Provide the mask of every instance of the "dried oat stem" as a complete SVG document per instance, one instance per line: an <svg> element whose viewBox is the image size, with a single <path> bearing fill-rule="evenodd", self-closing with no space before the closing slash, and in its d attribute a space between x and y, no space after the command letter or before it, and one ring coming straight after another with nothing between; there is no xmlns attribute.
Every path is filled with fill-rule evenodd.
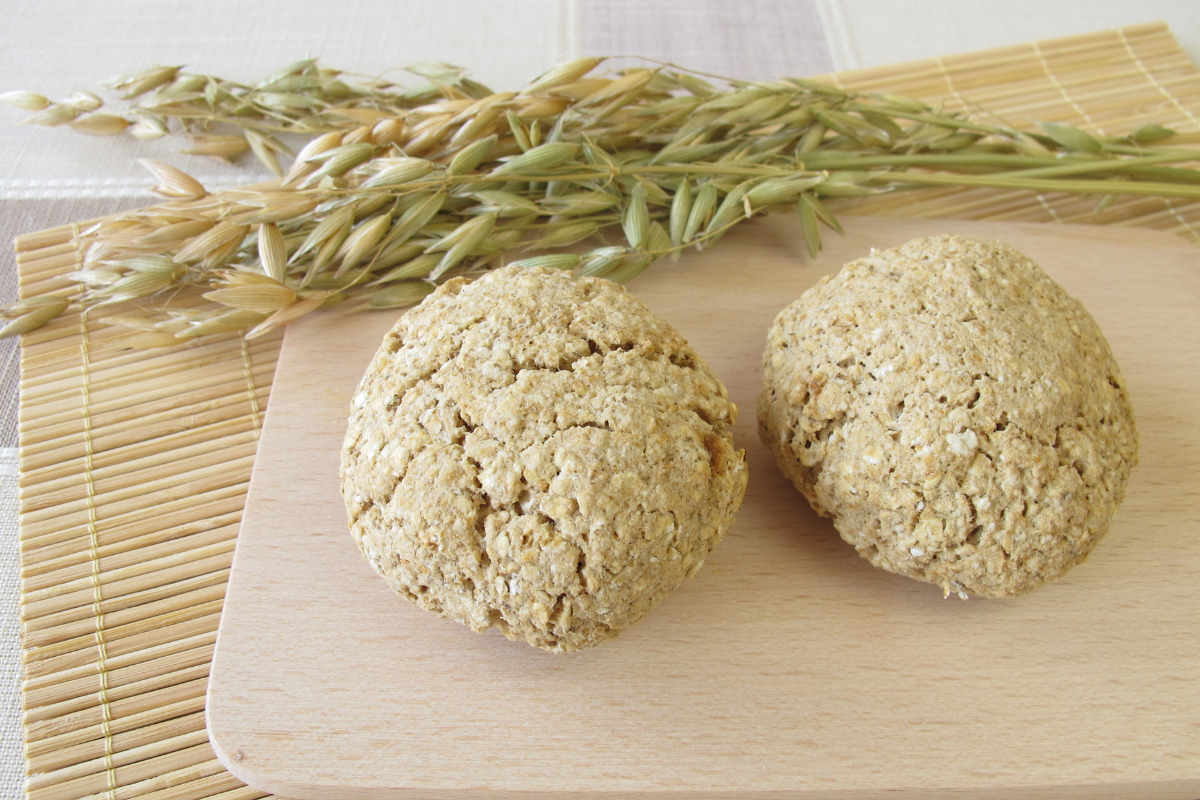
<svg viewBox="0 0 1200 800"><path fill-rule="evenodd" d="M167 201L98 222L79 237L80 268L69 274L79 290L24 300L2 311L11 320L0 334L24 333L44 324L75 303L114 304L111 321L134 330L133 346L159 346L230 330L256 336L329 304L347 301L374 308L411 306L451 276L480 273L512 259L626 281L660 257L714 244L730 227L773 208L794 207L811 253L818 251L820 225L838 228L828 201L925 186L980 186L1110 196L1200 197L1195 137L1150 124L1124 137L1098 138L1071 126L1043 122L1036 131L990 124L902 97L856 94L806 79L715 84L668 65L593 76L602 59L581 59L553 68L519 92L494 93L446 64L411 67L429 83L411 90L380 80L353 81L310 60L296 63L252 86L163 67L118 80L114 86L136 101L130 115L82 125L104 105L97 96L78 93L59 104L25 91L0 97L36 115L26 121L145 136L179 132L193 136L191 152L227 159L251 151L279 177L269 182L214 194L169 164L148 162ZM285 171L279 132L310 135ZM586 240L612 238L580 253Z"/></svg>

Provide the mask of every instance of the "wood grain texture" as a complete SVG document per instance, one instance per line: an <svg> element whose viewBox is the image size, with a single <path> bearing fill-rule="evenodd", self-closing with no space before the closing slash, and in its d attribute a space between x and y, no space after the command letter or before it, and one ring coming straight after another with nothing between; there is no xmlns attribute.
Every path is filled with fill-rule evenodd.
<svg viewBox="0 0 1200 800"><path fill-rule="evenodd" d="M1008 223L848 218L846 238L829 237L819 260L807 259L794 218L760 219L729 236L716 251L657 266L634 281L629 289L680 330L726 382L742 413L734 435L749 457L750 489L733 529L696 576L615 642L582 653L554 655L444 621L394 596L359 554L347 530L337 479L338 453L352 391L393 316L316 314L286 333L231 575L208 695L208 727L217 755L233 774L257 788L298 798L689 797L755 798L992 797L1193 797L1200 787L1200 420L1200 322L1200 269L1194 247L1160 232ZM775 314L821 276L874 248L950 231L1006 240L1032 257L1088 307L1106 332L1129 384L1141 437L1141 460L1113 529L1085 564L1030 596L1002 601L943 599L938 588L873 569L780 476L756 438L754 412L765 333Z"/></svg>

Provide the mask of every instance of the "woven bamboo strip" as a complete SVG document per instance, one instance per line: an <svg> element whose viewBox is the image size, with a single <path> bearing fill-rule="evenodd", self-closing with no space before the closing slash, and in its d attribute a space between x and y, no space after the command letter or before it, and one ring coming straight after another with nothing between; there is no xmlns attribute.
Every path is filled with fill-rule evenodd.
<svg viewBox="0 0 1200 800"><path fill-rule="evenodd" d="M271 796L264 792L241 784L230 776L228 776L237 787L214 795L204 795L213 800L255 800ZM144 795L138 800L193 800L199 795L181 794L170 795ZM180 787L181 791L188 787Z"/></svg>
<svg viewBox="0 0 1200 800"><path fill-rule="evenodd" d="M106 663L108 687L116 688L203 664L211 655L215 638L211 636L200 636L185 641L189 646L176 651L159 652L155 657L146 658L146 652L160 651L164 646L133 654L125 659L109 659ZM76 677L66 678L62 673L53 676L56 680L36 686L28 686L24 698L25 709L31 709L98 692L100 677L94 666L83 670ZM171 642L167 646L175 647L181 643Z"/></svg>
<svg viewBox="0 0 1200 800"><path fill-rule="evenodd" d="M140 454L144 446L155 447L156 440L190 432L202 428L214 428L231 422L253 432L254 422L247 392L239 396L232 394L233 386L225 385L227 393L221 396L215 387L207 397L190 399L194 401L175 409L144 414L140 428L135 417L112 427L115 432L101 437L92 436L93 448L99 448L100 464L93 460L93 468L105 471L105 476L113 474L112 464L120 464L119 454L111 455L115 450L124 452L127 462L134 451L142 458L153 456ZM84 431L66 433L55 438L30 446L30 456L58 454L58 461L36 458L37 468L59 466L73 455L77 444L84 441ZM228 434L236 438L242 431L235 429Z"/></svg>
<svg viewBox="0 0 1200 800"><path fill-rule="evenodd" d="M978 92L956 79L959 95L969 95L972 102L993 112L1002 113L1007 109L1015 109L1028 117L1037 119L1041 113L1069 117L1072 109L1063 107L1057 86L1024 86L1020 84L1008 84L1003 87ZM1128 97L1139 91L1144 92L1144 82L1126 87L1112 85L1109 81L1095 82L1089 79L1085 82L1072 82L1072 93L1087 101ZM1135 79L1134 70L1131 66L1125 73L1131 83ZM1117 107L1128 108L1124 103Z"/></svg>
<svg viewBox="0 0 1200 800"><path fill-rule="evenodd" d="M217 760L212 759L200 763L175 770L141 782L122 786L112 793L104 792L86 796L80 800L131 800L148 796L154 793L185 787L189 782L226 772ZM208 752L211 756L211 747Z"/></svg>
<svg viewBox="0 0 1200 800"><path fill-rule="evenodd" d="M116 647L110 648L109 657L114 655L137 654L146 649L174 639L181 639L216 632L220 614L209 614L164 625L157 631L149 631L129 637L116 643ZM96 655L94 648L73 650L65 653L41 654L26 650L25 672L28 677L42 677L85 666L96 669Z"/></svg>
<svg viewBox="0 0 1200 800"><path fill-rule="evenodd" d="M77 260L66 256L56 257L57 261L64 262L58 274L47 272L40 276L29 276L21 283L23 291L33 294L55 294L66 297L72 298L78 295L80 291L80 285L64 275L78 269ZM44 340L39 337L31 341L40 342Z"/></svg>
<svg viewBox="0 0 1200 800"><path fill-rule="evenodd" d="M79 263L79 254L74 246L69 243L51 249L55 252L40 254L38 258L27 258L20 263L29 276L38 277L45 274L56 274L74 267Z"/></svg>
<svg viewBox="0 0 1200 800"><path fill-rule="evenodd" d="M220 441L215 448L196 445L190 472L180 473L156 480L152 490L146 479L162 472L152 466L138 467L106 476L93 475L97 498L97 508L109 502L146 493L182 479L194 479L205 475L209 469L220 463L234 463L243 458L253 459L256 443L251 435L249 442L240 436L232 442ZM39 491L37 495L28 497L22 504L22 511L27 511L33 516L40 512L55 512L54 517L70 512L78 503L86 500L77 486L60 480Z"/></svg>
<svg viewBox="0 0 1200 800"><path fill-rule="evenodd" d="M154 617L138 620L112 630L111 637L106 630L106 637L111 643L109 649L114 653L129 652L154 640L155 629L186 623L199 624L206 621L212 627L204 626L199 630L212 630L219 620L221 601L209 601L197 607L173 610ZM89 663L96 643L94 634L87 634L41 646L27 645L26 655L30 661L39 661L73 655L80 659L77 663Z"/></svg>
<svg viewBox="0 0 1200 800"><path fill-rule="evenodd" d="M993 111L1009 108L1026 113L1032 108L1044 104L1055 106L1055 112L1068 114L1074 109L1057 101L1060 87L1067 86L1072 94L1098 100L1110 100L1115 97L1135 97L1134 90L1140 91L1138 99L1142 104L1147 100L1145 76L1131 57L1121 52L1102 72L1088 72L1076 77L1055 70L1055 82L1048 81L1048 76L1035 74L1046 70L1036 51L1025 54L1033 57L1030 72L1023 80L1009 72L989 77L984 81L975 80L952 67L952 59L944 59L945 73L931 61L928 71L928 84L920 94L932 97L946 93L946 75L953 73L955 83L961 95L969 96L971 100ZM1196 79L1193 66L1185 62L1185 72L1178 74L1164 74L1158 79L1183 92L1196 92ZM871 79L870 74L856 73L841 77L844 85L867 91L877 91L887 87ZM1041 55L1051 60L1045 48L1040 47ZM1124 106L1126 111L1133 110L1127 102ZM1156 71L1160 71L1160 65L1153 65ZM958 100L952 96L947 102Z"/></svg>
<svg viewBox="0 0 1200 800"><path fill-rule="evenodd" d="M235 485L196 499L191 508L209 510L209 515L188 518L183 500L164 505L162 524L157 526L144 509L108 519L99 551L102 569L117 568L118 564L135 563L127 553L133 549L158 545L176 538L202 533L232 522L223 516L241 511L230 499L240 490ZM59 537L45 536L39 547L24 547L21 552L46 556L42 562L29 565L22 573L28 585L34 588L45 584L48 574L82 563L78 554L70 551L71 547L78 547L79 542L68 529ZM155 554L162 555L169 551L159 548Z"/></svg>
<svg viewBox="0 0 1200 800"><path fill-rule="evenodd" d="M116 671L153 663L195 650L211 649L215 643L215 631L201 631L190 635L181 635L156 644L109 658L106 664ZM27 676L25 685L29 691L42 694L56 691L55 687L63 686L72 682L97 677L98 665L94 663L86 663L72 667L68 667L50 672Z"/></svg>
<svg viewBox="0 0 1200 800"><path fill-rule="evenodd" d="M1123 103L1137 96L1137 91L1115 92L1101 86L1092 90L1071 92L1079 102L1089 103L1088 119L1083 120L1086 126L1089 121L1101 120L1116 133L1127 133L1138 125L1121 125L1121 121L1128 121L1127 108ZM1008 122L1024 125L1029 121L1073 122L1078 119L1078 114L1062 108L1060 98L1047 91L1040 103L1030 103L1023 106L1021 118L1010 118ZM1003 103L989 98L980 98L979 103L987 103L990 108L1001 109L1005 107ZM1164 122L1177 125L1178 119L1168 117ZM1117 130L1125 126L1127 130ZM968 92L968 88L961 91ZM1001 116L1008 116L1001 112Z"/></svg>
<svg viewBox="0 0 1200 800"><path fill-rule="evenodd" d="M55 262L61 264L57 274L48 268L40 274L28 275L25 280L21 282L21 287L24 292L40 294L53 293L68 297L72 297L78 294L80 287L78 283L64 276L82 266L77 259L69 256L60 256L45 260L45 265ZM42 338L35 338L34 342L42 342ZM43 261L38 263L43 266Z"/></svg>
<svg viewBox="0 0 1200 800"><path fill-rule="evenodd" d="M26 713L25 724L34 727L43 723L53 723L65 720L82 721L84 728L93 720L102 720L98 725L102 732L106 704L111 733L111 723L114 718L114 702L121 700L135 699L157 692L163 692L180 687L186 687L182 690L183 700L191 695L197 681L207 684L210 664L204 663L195 666L125 686L121 692L94 692L91 697L84 696Z"/></svg>
<svg viewBox="0 0 1200 800"><path fill-rule="evenodd" d="M30 758L45 756L102 739L104 734L100 725L80 727L65 727L61 730L55 729L54 723L45 723L34 729L29 729L27 733L26 755ZM203 714L204 704L203 695L197 695L172 703L165 703L140 713L114 718L111 723L110 730L114 738L123 734L139 731L196 713Z"/></svg>
<svg viewBox="0 0 1200 800"><path fill-rule="evenodd" d="M98 322L116 306L89 314L88 425L81 419L82 368L78 315L68 315L25 339L22 391L22 535L23 617L38 648L26 651L29 768L49 773L33 781L31 797L76 800L83 795L151 800L253 800L265 794L240 785L192 740L202 731L203 679L195 677L207 669L223 590L223 575L242 506L261 413L268 402L281 333L249 344L249 382L240 340L217 337L172 351L125 351L120 332ZM1182 130L1200 130L1200 75L1160 23L834 76L840 84L856 90L905 94L978 114L981 106L1022 128L1037 120L1063 121L1112 136L1153 121ZM1013 191L936 188L842 203L843 213L1078 222L1160 228L1200 239L1200 203L1118 197L1096 214L1096 199ZM78 262L72 234L91 222L19 237L17 244L22 291L71 289L61 276ZM104 620L105 654L100 659L91 608L93 571ZM98 545L91 555L84 473L92 487ZM166 488L165 502L144 485ZM220 466L229 474L223 479L212 473Z"/></svg>
<svg viewBox="0 0 1200 800"><path fill-rule="evenodd" d="M155 447L160 438L193 432L202 429L234 429L220 439L233 439L216 446L227 446L239 444L246 429L253 435L258 428L251 416L245 413L247 408L236 408L236 400L228 398L208 404L188 407L189 414L173 418L168 415L156 415L147 423L143 438L132 429L103 439L114 446L103 451L106 455L119 448L127 448L131 451L141 445ZM31 461L45 467L53 466L53 453L59 453L63 461L80 459L78 450L87 443L81 435L79 446L72 443L31 455ZM248 406L247 398L238 398L244 406ZM24 494L32 499L35 493L31 490Z"/></svg>
<svg viewBox="0 0 1200 800"><path fill-rule="evenodd" d="M229 422L243 422L253 429L257 428L248 393L240 395L227 394L196 401L179 409L147 415L141 426L129 424L118 427L115 433L92 437L93 448L98 448L102 459L114 451L154 442L168 436ZM83 430L30 446L26 452L33 469L48 467L70 460L83 458L86 453L86 438ZM260 409L265 406L266 397L259 393L256 397Z"/></svg>
<svg viewBox="0 0 1200 800"><path fill-rule="evenodd" d="M106 529L106 537L97 554L100 573L171 557L235 538L242 510L231 497L236 497L236 486L227 497L218 499L201 507L213 515L186 521L182 524L156 528L152 521ZM81 565L85 563L76 552L78 544L70 540L63 544L45 548L38 552L48 558L45 562L32 566L24 574L24 584L31 592L54 586L60 581L72 581L87 574Z"/></svg>
<svg viewBox="0 0 1200 800"><path fill-rule="evenodd" d="M102 613L109 614L183 595L225 581L232 556L231 547L226 553L201 560L194 564L182 564L158 574L152 574L117 585L104 584L104 596L99 605ZM23 618L22 627L27 634L68 628L81 619L89 619L94 608L88 591L89 598L81 598L79 594L69 595L44 604L40 614L29 613Z"/></svg>
<svg viewBox="0 0 1200 800"><path fill-rule="evenodd" d="M256 444L255 431L251 420L235 417L204 426L200 432L209 434L209 438L198 437L199 441L172 449L168 446L159 446L152 440L138 445L122 447L129 457L124 461L109 457L102 466L96 464L97 459L93 458L92 476L96 494L107 494L126 488L133 482L174 469L180 460L195 461L195 469L217 458L233 459L248 446L252 454ZM39 476L37 493L28 492L22 503L22 510L38 511L79 497L79 488L60 467L58 471L47 470ZM185 438L179 434L195 433L195 427L167 435L176 443ZM213 429L219 427L226 429L225 435L212 436ZM179 454L179 460L171 460L172 451Z"/></svg>
<svg viewBox="0 0 1200 800"><path fill-rule="evenodd" d="M201 727L184 733L176 734L165 739L160 739L135 747L127 747L111 759L101 758L86 760L58 770L49 770L31 776L24 786L30 793L67 783L78 778L91 775L108 770L109 766L123 766L202 744L208 740L205 730Z"/></svg>
<svg viewBox="0 0 1200 800"><path fill-rule="evenodd" d="M107 399L104 395L113 389L103 388L98 392L95 418L101 426L118 426L142 417L176 410L206 399L219 396L219 390L232 394L241 381L239 394L245 398L245 374L231 374L227 365L222 368L199 369L197 375L190 375L173 387L149 384L146 391L138 396ZM45 409L47 429L35 438L35 442L49 441L75 432L70 423L70 399L66 397L40 399ZM259 372L265 372L268 365L263 365Z"/></svg>
<svg viewBox="0 0 1200 800"><path fill-rule="evenodd" d="M226 567L233 545L231 539L200 548L194 549L115 570L99 571L97 576L105 588L105 597L117 597L140 591L145 588L161 584L174 573L166 572L195 563L214 561L217 565L224 562ZM89 592L91 579L82 577L73 581L60 581L37 592L28 592L29 601L22 608L25 619L37 618L63 609L76 607L80 594Z"/></svg>
<svg viewBox="0 0 1200 800"><path fill-rule="evenodd" d="M241 786L240 788L219 794L212 797L212 800L257 800L257 798L269 797L268 793L246 786ZM147 795L146 800L150 800Z"/></svg>
<svg viewBox="0 0 1200 800"><path fill-rule="evenodd" d="M132 764L114 767L112 771L117 787L117 797L129 797L146 792L142 791L133 792L132 787L142 784L150 784L163 780L159 776L189 770L206 763L214 762L212 750L207 740L182 749ZM27 782L27 800L70 800L79 796L104 793L110 787L107 770L98 774L88 775L61 783L44 786L33 785L32 779ZM154 788L161 788L171 783L158 783Z"/></svg>
<svg viewBox="0 0 1200 800"><path fill-rule="evenodd" d="M94 473L103 476L109 474L128 464L143 467L190 447L208 448L196 452L206 452L254 434L253 420L247 416L236 417L199 428L194 427L139 443L95 454L92 461ZM68 459L61 462L46 465L28 473L28 480L37 484L50 483L74 476L84 467L83 459Z"/></svg>
<svg viewBox="0 0 1200 800"><path fill-rule="evenodd" d="M1009 94L1014 98L1014 105L1022 105L1015 88L1022 85L1046 92L1054 85L1031 44L1006 47L986 53L932 59L905 66L912 71L900 74L890 68L875 68L843 73L836 77L843 85L869 91L900 91L912 95L937 95L945 91L943 80L944 72L954 73L956 83L973 99L983 94L993 97ZM1114 78L1118 83L1125 77L1112 71L1129 60L1117 34L1094 37L1091 42L1063 48L1052 42L1039 42L1036 47L1046 59L1055 61L1054 78L1060 81L1069 80L1104 82ZM1182 73L1195 69L1162 27L1150 32L1148 39L1130 31L1127 37L1138 54L1164 72L1176 70ZM1159 40L1169 41L1170 55L1158 45ZM1166 63L1159 63L1165 54L1169 57ZM1084 63L1080 62L1078 53L1083 53Z"/></svg>
<svg viewBox="0 0 1200 800"><path fill-rule="evenodd" d="M162 358L168 352L129 350L107 356L104 361L104 368L94 376L97 388L104 388L107 382L124 383L131 379L150 382L159 376L158 361L167 370L179 371L179 361ZM22 375L21 387L23 391L32 392L39 402L49 399L56 388L53 382L63 380L62 368L79 365L79 355L68 348L61 348L55 352L40 353L30 359L30 372ZM228 356L231 351L240 349L240 342L234 338L223 337L197 341L189 351L189 360L198 368L218 363L228 366ZM77 391L77 384L66 381L57 390L66 393ZM252 351L268 352L270 347L256 340L252 345ZM44 365L48 368L44 373L38 371ZM117 371L119 367L128 367L124 372Z"/></svg>
<svg viewBox="0 0 1200 800"><path fill-rule="evenodd" d="M134 404L127 399L119 403L106 400L105 395L118 388L100 385L98 401L103 404L96 414L104 425L117 424L137 413L159 413L185 407L212 397L214 388L223 387L228 394L235 391L229 384L236 386L238 376L243 381L241 395L246 398L245 375L244 370L237 376L214 369L211 373L198 366L202 376L211 378L207 384L191 379L179 387L177 395L161 394L140 396ZM47 396L34 389L28 390L32 400L45 405L46 421L52 432L39 435L37 441L51 441L59 436L73 434L76 429L68 425L58 433L53 428L69 421L69 406L64 407L73 388L70 382L52 397ZM258 358L252 349L251 356L256 374L270 376L274 367L274 359ZM126 390L140 388L132 380L137 375L125 376L117 374L114 383L123 384ZM177 376L165 375L160 379L168 381ZM131 409L121 415L121 409ZM226 353L223 357L228 359L230 354ZM79 390L76 382L74 389ZM109 377L101 373L102 378ZM164 399L172 401L164 403Z"/></svg>
<svg viewBox="0 0 1200 800"><path fill-rule="evenodd" d="M200 696L161 706L172 714L169 718L149 724L139 724L131 721L148 719L150 714L157 717L165 713L155 709L142 714L112 719L108 727L108 735L104 734L102 725L84 727L30 744L30 749L44 744L43 752L28 754L30 776L42 772L57 772L98 758L105 759L134 748L152 748L156 743L199 731L203 737L207 737L203 710L204 697ZM131 730L114 732L117 727L129 727ZM170 752L173 748L164 748L159 753Z"/></svg>
<svg viewBox="0 0 1200 800"><path fill-rule="evenodd" d="M76 796L83 786L100 788L107 784L106 776L102 774L108 770L110 760L112 767L116 768L194 748L207 742L207 732L202 729L151 742L141 746L122 750L109 759L103 757L77 763L72 766L31 776L27 782L26 787L29 797L54 797L67 798Z"/></svg>
<svg viewBox="0 0 1200 800"><path fill-rule="evenodd" d="M43 327L22 336L21 340L22 348L28 348L31 354L48 347L52 347L54 342L66 342L78 336L79 326L79 314L73 311L68 311Z"/></svg>
<svg viewBox="0 0 1200 800"><path fill-rule="evenodd" d="M106 701L110 703L189 683L198 680L206 680L209 672L210 663L202 663L120 686L107 686L106 691ZM97 696L93 694L81 696L39 707L26 710L24 718L27 724L61 718L98 708Z"/></svg>
<svg viewBox="0 0 1200 800"><path fill-rule="evenodd" d="M202 502L210 498L202 496L209 492L222 497L237 487L244 492L249 476L249 465L244 461L230 466L237 471L231 474L213 470L199 479L180 482L169 486L165 480L157 498L153 492L135 493L119 501L109 503L102 507L115 518L127 513L132 515L138 512L138 503L154 502L160 499L164 503L181 504L189 498ZM72 529L63 533L62 538L54 538L55 542L73 538L66 533L78 534L78 530L87 524L85 509L71 515L51 516L41 520L41 524L52 526L56 522Z"/></svg>
<svg viewBox="0 0 1200 800"><path fill-rule="evenodd" d="M142 618L157 616L184 604L220 597L223 586L228 577L228 563L232 556L227 555L209 560L201 567L204 573L188 577L181 577L173 582L155 585L142 591L101 600L99 604L101 612L127 624ZM56 643L70 640L88 630L83 623L92 619L86 612L92 605L66 608L48 615L22 619L22 629L27 640L34 646L44 647ZM181 566L180 571L191 569Z"/></svg>
<svg viewBox="0 0 1200 800"><path fill-rule="evenodd" d="M157 493L162 493L153 499L172 500L196 495L214 488L221 488L247 480L253 461L252 456L247 456L229 464L227 469L210 467L179 475L172 475L132 489L110 493L102 498L98 498L97 507L104 509L106 515L116 515L127 509L137 509L142 498L152 497ZM61 507L32 510L28 512L32 524L55 519L62 525L79 524L86 511L84 501L65 503Z"/></svg>
<svg viewBox="0 0 1200 800"><path fill-rule="evenodd" d="M116 701L110 705L111 720L110 727L117 725L123 717L132 717L151 712L160 707L167 707L187 701L198 699L202 702L207 683L206 679L199 679ZM99 709L90 708L64 717L26 723L33 738L54 736L83 729L102 729L103 716ZM82 741L94 738L94 733ZM197 709L188 707L189 712Z"/></svg>
<svg viewBox="0 0 1200 800"><path fill-rule="evenodd" d="M196 506L214 511L214 516L171 527L156 527L152 520L138 519L142 513L130 513L127 519L117 518L115 525L106 529L107 536L98 551L101 555L94 571L101 572L156 558L168 556L236 537L236 525L240 520L240 512L234 499L246 490L244 485L237 483L196 499ZM81 536L56 541L52 547L44 548L44 552L67 552L61 558L30 567L27 584L33 587L52 586L56 578L73 579L84 574L78 554L68 552L70 548L81 546ZM173 515L167 521L185 517L184 498L177 498L166 511Z"/></svg>
<svg viewBox="0 0 1200 800"><path fill-rule="evenodd" d="M910 94L919 94L923 84L934 80L939 71L934 60L930 59L898 65L886 65L839 73L836 77L842 86L871 85L870 91L886 91L875 86L887 86L890 92L903 91ZM956 74L966 76L986 70L999 68L1002 73L999 77L1014 77L1014 72L1024 69L1031 71L1036 70L1036 62L1030 62L1028 45L1021 44L947 57L943 60ZM1098 56L1119 51L1119 39L1113 31L1106 30L1063 39L1042 41L1038 45L1051 52L1068 51L1074 49L1093 52ZM1132 41L1163 42L1164 49L1168 49L1186 62L1186 57L1170 35L1165 25L1157 22L1143 25L1133 25L1122 29Z"/></svg>
<svg viewBox="0 0 1200 800"><path fill-rule="evenodd" d="M154 439L175 432L226 419L239 412L248 416L250 394L246 390L238 391L238 381L230 379L216 385L197 390L184 397L167 397L156 403L144 403L110 415L104 422L116 432L102 433L95 440L102 453L129 444ZM33 432L30 437L37 440L30 443L31 456L72 447L82 438L82 429L68 422L45 432ZM272 363L256 366L253 370L254 380L269 379L274 367ZM141 428L130 424L140 419L144 422ZM258 393L260 402L266 397L262 392ZM142 430L141 436L132 434Z"/></svg>
<svg viewBox="0 0 1200 800"><path fill-rule="evenodd" d="M223 771L187 783L140 795L137 800L201 800L205 797L209 800L254 800L268 796L266 793L247 787L228 773Z"/></svg>
<svg viewBox="0 0 1200 800"><path fill-rule="evenodd" d="M19 253L25 253L32 252L61 245L72 241L76 230L83 230L100 221L96 219L78 223L62 225L51 229L20 235L14 238L14 248Z"/></svg>
<svg viewBox="0 0 1200 800"><path fill-rule="evenodd" d="M52 387L31 386L27 384L22 386L22 394L28 393L31 402L50 404L61 401L62 396L70 396L71 391L78 393L80 384L79 375L70 375L70 366L65 366L55 379L60 385ZM254 370L259 375L271 375L275 367L275 350L266 350L253 346L249 351ZM101 379L100 391L105 392L110 391L103 382L110 378L116 383L125 385L126 389L130 389L130 385L137 376L136 372L127 376L115 371L111 373L102 373L97 377ZM240 353L238 348L230 347L218 355L227 360L231 357ZM229 374L226 378L214 381L214 385L227 384L234 376ZM38 439L53 439L53 435L42 434ZM162 379L169 380L171 375L165 375ZM38 432L41 428L35 428L31 433ZM240 377L245 381L245 372ZM211 390L211 385L203 388Z"/></svg>
<svg viewBox="0 0 1200 800"><path fill-rule="evenodd" d="M111 738L115 751L123 751L140 747L158 741L167 740L195 731L206 731L204 713L197 712L124 733L116 734ZM102 738L88 742L59 749L49 753L28 757L28 771L30 775L58 770L71 765L102 757L104 753L104 744Z"/></svg>
<svg viewBox="0 0 1200 800"><path fill-rule="evenodd" d="M254 416L248 412L252 410L248 395L239 396L228 394L192 403L177 410L147 415L141 428L131 423L114 427L114 433L92 437L93 447L99 448L102 456L118 449L153 443L164 437L230 422L249 424L251 431L259 427ZM53 465L55 456L61 461L79 457L87 441L82 433L65 437L30 448L31 462L43 466ZM265 397L257 397L260 410L265 404Z"/></svg>
<svg viewBox="0 0 1200 800"><path fill-rule="evenodd" d="M50 245L26 251L18 251L16 255L16 262L24 268L37 262L38 260L58 255L62 253L75 253L77 249L71 237L69 236L58 244Z"/></svg>
<svg viewBox="0 0 1200 800"><path fill-rule="evenodd" d="M121 639L148 631L159 625L165 625L194 618L209 613L219 613L223 594L220 587L215 591L211 587L191 592L178 598L172 598L113 613L112 618L106 625L105 639L115 644ZM68 624L52 630L27 633L24 638L26 646L32 652L47 657L95 646L94 626ZM183 605L185 600L196 600L196 605Z"/></svg>
<svg viewBox="0 0 1200 800"><path fill-rule="evenodd" d="M120 351L94 360L91 366L96 392L117 390L127 394L131 383L155 387L163 377L174 377L181 373L201 375L210 381L213 374L228 372L232 366L229 361L230 353L240 353L241 340L226 338L218 341L200 342L185 351ZM51 372L47 376L25 378L21 385L22 391L27 391L40 404L53 402L72 395L78 388L77 379ZM78 354L72 359L68 352L54 352L59 368L79 367ZM270 344L257 341L251 344L251 356L271 351ZM46 353L30 356L31 365L37 366L46 359ZM181 352L196 356L194 364L181 362L179 356ZM192 380L191 384L201 384L200 380ZM108 409L100 408L97 413L102 413ZM47 416L54 410L47 409Z"/></svg>

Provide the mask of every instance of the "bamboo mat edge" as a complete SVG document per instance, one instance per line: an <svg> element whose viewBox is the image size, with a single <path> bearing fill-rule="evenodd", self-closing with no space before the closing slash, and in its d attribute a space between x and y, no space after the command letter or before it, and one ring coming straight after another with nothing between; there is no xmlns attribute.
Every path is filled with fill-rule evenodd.
<svg viewBox="0 0 1200 800"><path fill-rule="evenodd" d="M120 350L96 313L68 315L23 339L20 417L22 615L26 746L29 800L103 798L252 800L265 794L242 785L216 762L203 727L204 691L228 570L282 334L247 343L231 335L168 352ZM1186 131L1200 130L1200 74L1163 24L1155 23L825 77L857 91L907 94L974 112L977 101L1023 126L1036 119L1068 122L1102 134L1121 133L1151 121ZM849 213L1100 224L1165 229L1200 243L1200 203L1122 198L1097 210L1095 199L974 190L937 189L858 201L844 209ZM40 291L73 266L69 244L84 222L17 238L22 293L36 283Z"/></svg>

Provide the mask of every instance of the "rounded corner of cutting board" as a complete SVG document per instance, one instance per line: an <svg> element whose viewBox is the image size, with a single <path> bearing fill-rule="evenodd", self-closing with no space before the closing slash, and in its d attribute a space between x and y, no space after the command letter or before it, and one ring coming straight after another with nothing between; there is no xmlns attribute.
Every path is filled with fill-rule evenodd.
<svg viewBox="0 0 1200 800"><path fill-rule="evenodd" d="M255 773L251 764L246 761L245 752L236 739L236 735L222 730L218 715L214 715L211 692L206 700L205 721L209 743L219 763L236 778L251 787L276 794L287 792L273 786L272 776L261 776Z"/></svg>

